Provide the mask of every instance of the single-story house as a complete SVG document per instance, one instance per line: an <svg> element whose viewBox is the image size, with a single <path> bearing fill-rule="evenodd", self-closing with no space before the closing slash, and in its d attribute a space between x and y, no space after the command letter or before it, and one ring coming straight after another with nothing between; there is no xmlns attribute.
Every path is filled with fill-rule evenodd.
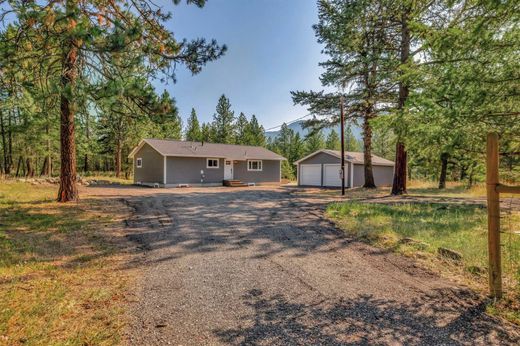
<svg viewBox="0 0 520 346"><path fill-rule="evenodd" d="M333 150L323 149L315 152L295 162L297 166L297 175L298 185L305 186L341 187L340 168L341 152ZM345 186L350 188L364 185L364 152L345 152ZM387 186L392 184L394 168L394 162L372 154L372 161L374 178L376 186Z"/></svg>
<svg viewBox="0 0 520 346"><path fill-rule="evenodd" d="M246 184L250 183L259 184L279 184L281 180L281 162L285 158L263 147L173 140L143 139L139 144L128 156L133 159L134 177L134 183L144 185L171 187L182 185L222 185L224 181L236 181Z"/></svg>

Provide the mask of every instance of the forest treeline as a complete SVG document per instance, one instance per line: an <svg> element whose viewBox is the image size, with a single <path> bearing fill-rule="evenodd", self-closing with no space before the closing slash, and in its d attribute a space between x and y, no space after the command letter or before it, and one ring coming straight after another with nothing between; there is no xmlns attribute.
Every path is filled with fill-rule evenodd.
<svg viewBox="0 0 520 346"><path fill-rule="evenodd" d="M0 120L1 172L14 175L56 174L60 176L59 201L77 199L76 179L78 171L112 170L118 173L128 171L127 152L143 137L200 139L215 142L263 145L289 158L283 172L289 178L294 172L293 161L319 147L337 147L337 138L322 138L320 128L338 124L340 101L344 106L347 120L363 129L363 148L356 148L365 152L365 187L374 187L371 165L372 152L396 160L393 193L404 193L408 177L436 178L442 188L448 178L470 183L483 178L484 144L487 131L497 131L501 137L502 164L506 179L518 179L520 116L519 2L482 0L401 0L318 0L318 22L313 29L327 59L321 63L324 71L320 78L325 90L292 92L293 102L306 106L315 117L307 123L311 131L305 140L284 126L276 139L267 142L257 117L232 112L229 99L221 96L212 122L200 124L193 110L184 127L173 97L166 92L157 94L152 81L175 81L176 66L182 65L194 74L199 73L206 64L219 59L226 52L227 46L203 39L179 40L166 26L172 15L149 0L83 1L72 0L28 2L21 0L0 0ZM194 6L203 7L205 0L187 1Z"/></svg>
<svg viewBox="0 0 520 346"><path fill-rule="evenodd" d="M484 177L485 140L488 130L500 133L501 154L504 178L512 180L519 178L520 148L520 1L457 0L453 1L432 0L318 0L318 23L313 27L318 41L328 59L320 64L324 70L320 78L325 90L292 92L294 102L308 107L309 113L320 116L306 123L309 127L318 128L339 123L340 102L344 105L346 118L362 127L365 158L365 187L374 187L370 156L373 150L373 129L385 134L392 143L396 165L392 193L399 194L405 192L407 177L434 178L439 179L439 187L444 187L447 179L462 180L469 184Z"/></svg>
<svg viewBox="0 0 520 346"><path fill-rule="evenodd" d="M77 169L107 169L122 170L124 153L137 137L174 137L180 135L181 123L173 100L167 93L157 95L151 81L175 81L175 70L180 64L196 75L206 64L220 58L226 52L227 46L201 38L191 40L177 39L166 23L171 20L172 14L152 1L109 0L105 1L50 0L46 1L0 0L0 128L2 135L2 168L4 172L25 169L25 174L50 173L54 166L59 169L60 183L57 200L64 202L78 199ZM204 7L204 0L186 1L193 6Z"/></svg>

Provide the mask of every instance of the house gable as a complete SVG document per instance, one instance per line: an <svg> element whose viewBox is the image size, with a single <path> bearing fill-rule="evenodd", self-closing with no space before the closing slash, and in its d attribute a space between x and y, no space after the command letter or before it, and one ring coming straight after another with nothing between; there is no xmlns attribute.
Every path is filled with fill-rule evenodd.
<svg viewBox="0 0 520 346"><path fill-rule="evenodd" d="M318 151L300 160L295 162L297 164L330 164L339 163L340 161L340 157L333 155L333 154L326 151Z"/></svg>
<svg viewBox="0 0 520 346"><path fill-rule="evenodd" d="M151 146L144 142L133 154L134 160L133 159L134 171L134 181L144 183L163 183L164 179L164 157L156 150ZM137 159L141 159L142 166L137 168Z"/></svg>

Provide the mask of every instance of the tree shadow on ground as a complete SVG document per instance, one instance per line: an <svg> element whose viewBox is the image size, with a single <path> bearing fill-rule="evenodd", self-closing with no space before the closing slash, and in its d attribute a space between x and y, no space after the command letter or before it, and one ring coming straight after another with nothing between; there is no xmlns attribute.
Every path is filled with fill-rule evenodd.
<svg viewBox="0 0 520 346"><path fill-rule="evenodd" d="M502 344L517 345L520 341L520 336L501 326L499 321L485 314L485 303L470 304L473 294L467 290L439 289L408 303L382 299L376 299L369 295L361 294L354 299L319 299L310 304L287 300L283 295L265 296L261 290L253 289L242 297L244 304L250 307L252 313L241 318L243 327L213 331L222 343L237 345L333 345L368 344L372 345L395 344L421 345Z"/></svg>
<svg viewBox="0 0 520 346"><path fill-rule="evenodd" d="M124 201L133 209L132 217L127 221L127 238L137 243L142 250L156 250L175 247L175 252L165 259L172 259L198 252L229 251L239 250L245 246L255 246L256 258L268 257L277 254L290 251L293 256L304 256L310 253L333 251L347 245L350 240L330 222L321 216L326 204L318 196L310 196L303 201L292 198L291 193L286 191L241 190L222 193L187 192L183 194L158 193L145 197L125 197Z"/></svg>

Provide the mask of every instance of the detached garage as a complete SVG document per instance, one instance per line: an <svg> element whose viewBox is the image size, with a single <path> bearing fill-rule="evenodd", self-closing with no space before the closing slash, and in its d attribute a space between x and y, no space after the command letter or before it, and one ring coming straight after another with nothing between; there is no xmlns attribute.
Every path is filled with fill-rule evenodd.
<svg viewBox="0 0 520 346"><path fill-rule="evenodd" d="M336 187L341 187L340 169L341 153L338 151L324 149L315 152L295 162L297 166L297 173L298 185L303 186ZM346 187L358 187L364 185L364 154L361 152L345 152L345 183ZM375 182L377 186L387 186L392 184L394 167L394 162L374 155L372 155L373 170Z"/></svg>

